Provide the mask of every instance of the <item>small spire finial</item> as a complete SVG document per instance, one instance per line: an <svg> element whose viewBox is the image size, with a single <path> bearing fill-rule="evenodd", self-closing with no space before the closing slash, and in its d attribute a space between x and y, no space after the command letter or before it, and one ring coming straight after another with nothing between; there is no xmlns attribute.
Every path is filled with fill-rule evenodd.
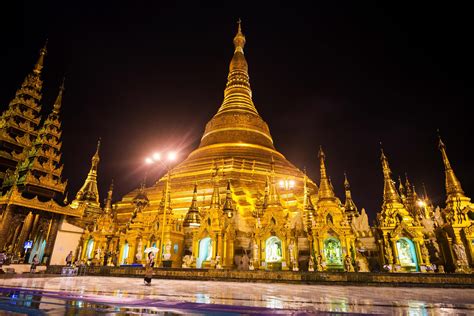
<svg viewBox="0 0 474 316"><path fill-rule="evenodd" d="M99 156L100 147L101 143L101 137L99 137L97 143L96 152L93 158L97 159Z"/></svg>
<svg viewBox="0 0 474 316"><path fill-rule="evenodd" d="M233 41L234 43L235 48L235 52L239 52L243 53L243 49L245 45L246 40L245 37L242 32L241 22L240 17L238 21L237 20L238 25L238 29Z"/></svg>
<svg viewBox="0 0 474 316"><path fill-rule="evenodd" d="M65 75L62 80L62 82L60 86L58 95L55 102L53 106L53 112L57 114L58 114L60 109L62 105L62 99L63 93L65 89Z"/></svg>
<svg viewBox="0 0 474 316"><path fill-rule="evenodd" d="M47 48L48 40L47 38L44 45L40 50L40 52L38 60L34 67L33 72L37 75L39 75L40 74L43 67L44 59L44 57L47 53Z"/></svg>

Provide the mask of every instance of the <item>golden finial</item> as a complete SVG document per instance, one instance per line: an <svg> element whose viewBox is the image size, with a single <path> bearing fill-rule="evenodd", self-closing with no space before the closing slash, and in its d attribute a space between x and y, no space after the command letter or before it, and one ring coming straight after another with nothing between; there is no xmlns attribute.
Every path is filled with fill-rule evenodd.
<svg viewBox="0 0 474 316"><path fill-rule="evenodd" d="M399 187L399 191L403 196L405 192L405 187L404 187L400 176L398 176Z"/></svg>
<svg viewBox="0 0 474 316"><path fill-rule="evenodd" d="M33 72L38 75L40 74L43 67L44 59L44 57L47 53L47 48L48 40L47 38L43 47L40 51L39 57L37 62L34 67Z"/></svg>
<svg viewBox="0 0 474 316"><path fill-rule="evenodd" d="M243 49L245 45L246 41L245 37L242 32L241 24L241 20L240 19L236 22L238 23L238 28L236 36L235 36L233 41L235 48L235 52L239 52L243 53Z"/></svg>
<svg viewBox="0 0 474 316"><path fill-rule="evenodd" d="M459 196L464 196L464 192L459 181L456 176L450 164L447 154L445 145L442 140L438 129L439 145L439 150L441 151L443 163L445 168L445 182L446 190L448 197Z"/></svg>
<svg viewBox="0 0 474 316"><path fill-rule="evenodd" d="M386 157L384 153L383 146L383 144L381 140L379 143L380 144L381 158L382 159L386 159Z"/></svg>
<svg viewBox="0 0 474 316"><path fill-rule="evenodd" d="M321 179L326 178L327 178L326 172L325 159L325 155L322 147L321 144L319 150L318 155L319 160L320 158L320 167Z"/></svg>
<svg viewBox="0 0 474 316"><path fill-rule="evenodd" d="M411 185L406 171L405 173L405 185L408 189Z"/></svg>
<svg viewBox="0 0 474 316"><path fill-rule="evenodd" d="M96 151L93 157L93 159L97 159L95 160L99 159L99 153L101 142L101 137L98 138L98 139Z"/></svg>
<svg viewBox="0 0 474 316"><path fill-rule="evenodd" d="M57 114L58 114L62 104L62 99L63 93L65 89L64 82L65 84L65 78L64 76L60 87L59 92L53 107L53 112Z"/></svg>
<svg viewBox="0 0 474 316"><path fill-rule="evenodd" d="M344 185L347 190L348 188L349 190L350 186L347 176L346 172L344 170Z"/></svg>

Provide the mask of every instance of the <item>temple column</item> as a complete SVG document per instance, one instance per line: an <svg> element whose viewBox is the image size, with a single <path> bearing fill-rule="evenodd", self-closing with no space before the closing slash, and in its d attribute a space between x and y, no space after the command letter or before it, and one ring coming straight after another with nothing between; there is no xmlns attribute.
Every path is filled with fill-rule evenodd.
<svg viewBox="0 0 474 316"><path fill-rule="evenodd" d="M14 234L11 240L10 239L10 243L12 247L12 253L15 245L15 242L17 239L21 231L22 225L18 225L15 230ZM9 244L7 243L5 246L6 246Z"/></svg>
<svg viewBox="0 0 474 316"><path fill-rule="evenodd" d="M221 260L221 264L225 263L224 262L223 260L226 258L224 258L225 252L223 252L223 238L221 234L219 233L216 234L217 244L217 255L220 256Z"/></svg>
<svg viewBox="0 0 474 316"><path fill-rule="evenodd" d="M34 238L38 228L38 223L40 219L40 214L35 214L34 217L32 228L28 236L27 235L27 240L33 240L34 242Z"/></svg>
<svg viewBox="0 0 474 316"><path fill-rule="evenodd" d="M396 245L396 241L393 237L390 241L390 242L394 256L394 260L395 264L400 265L398 249Z"/></svg>
<svg viewBox="0 0 474 316"><path fill-rule="evenodd" d="M227 251L225 252L226 256L226 266L228 267L232 267L234 263L234 239L232 238L228 238L228 236L226 236Z"/></svg>
<svg viewBox="0 0 474 316"><path fill-rule="evenodd" d="M421 250L419 240L413 240L413 241L415 245L415 254L417 258L418 266L419 269L420 267L420 265L424 264L424 261L421 254Z"/></svg>
<svg viewBox="0 0 474 316"><path fill-rule="evenodd" d="M286 266L281 268L283 269L281 270L288 270L290 265L288 253L287 249L288 245L286 238L285 238L281 240L282 246L282 262L285 262L286 264Z"/></svg>
<svg viewBox="0 0 474 316"><path fill-rule="evenodd" d="M46 264L49 265L51 258L53 250L56 237L58 232L61 219L61 217L57 218L54 214L51 219L50 225L45 239L46 241L46 245L43 258L47 258Z"/></svg>
<svg viewBox="0 0 474 316"><path fill-rule="evenodd" d="M8 204L5 209L2 215L2 219L0 223L0 250L1 250L6 246L7 236L8 238L8 233L10 229L10 225L13 218L13 205Z"/></svg>
<svg viewBox="0 0 474 316"><path fill-rule="evenodd" d="M127 264L131 264L135 263L136 248L136 244L137 242L136 238L132 238L133 242L132 242L128 244L129 248L128 256L127 260Z"/></svg>
<svg viewBox="0 0 474 316"><path fill-rule="evenodd" d="M23 245L27 238L33 223L34 216L32 212L30 211L26 217L25 217L22 229L19 238L18 237L18 242L15 248L15 253L21 253L23 256Z"/></svg>

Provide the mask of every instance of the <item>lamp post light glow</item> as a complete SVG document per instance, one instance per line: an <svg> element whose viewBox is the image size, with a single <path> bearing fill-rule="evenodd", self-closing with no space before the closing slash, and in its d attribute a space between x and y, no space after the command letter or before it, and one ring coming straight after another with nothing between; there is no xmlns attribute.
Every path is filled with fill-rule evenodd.
<svg viewBox="0 0 474 316"><path fill-rule="evenodd" d="M417 203L419 207L425 207L426 205L427 204L423 201L422 200L418 200Z"/></svg>

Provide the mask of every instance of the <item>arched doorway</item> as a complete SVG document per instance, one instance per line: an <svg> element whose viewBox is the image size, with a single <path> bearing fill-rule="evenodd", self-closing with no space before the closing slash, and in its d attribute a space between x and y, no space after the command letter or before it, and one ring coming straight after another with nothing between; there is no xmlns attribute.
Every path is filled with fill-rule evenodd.
<svg viewBox="0 0 474 316"><path fill-rule="evenodd" d="M125 261L127 260L129 253L129 246L128 242L126 242L123 247L122 256L120 260L120 263L123 264L127 264L129 263Z"/></svg>
<svg viewBox="0 0 474 316"><path fill-rule="evenodd" d="M88 259L92 258L92 253L94 246L94 241L91 237L91 240L90 238L87 244L86 251L86 259Z"/></svg>
<svg viewBox="0 0 474 316"><path fill-rule="evenodd" d="M343 263L342 253L342 249L340 241L337 238L333 237L328 237L324 242L324 253L326 262L328 269L334 268L338 269L342 267Z"/></svg>
<svg viewBox="0 0 474 316"><path fill-rule="evenodd" d="M402 269L408 271L419 271L414 243L408 238L402 237L396 243L399 261Z"/></svg>
<svg viewBox="0 0 474 316"><path fill-rule="evenodd" d="M274 270L280 270L281 268L282 256L282 244L281 240L277 237L275 236L271 236L266 240L265 247L265 258L267 269Z"/></svg>
<svg viewBox="0 0 474 316"><path fill-rule="evenodd" d="M198 257L196 263L196 268L201 268L204 261L210 261L212 257L212 241L210 237L205 237L199 241L199 248Z"/></svg>

